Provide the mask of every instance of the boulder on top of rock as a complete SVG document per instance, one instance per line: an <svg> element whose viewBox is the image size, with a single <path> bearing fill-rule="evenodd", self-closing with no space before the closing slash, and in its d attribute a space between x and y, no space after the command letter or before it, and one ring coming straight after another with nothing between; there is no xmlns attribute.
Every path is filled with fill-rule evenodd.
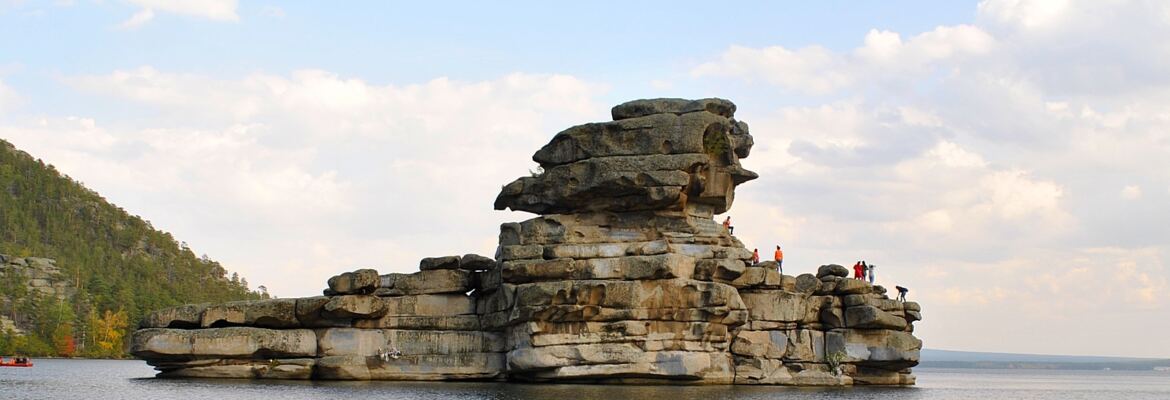
<svg viewBox="0 0 1170 400"><path fill-rule="evenodd" d="M695 100L676 98L656 98L635 100L620 104L611 109L612 118L616 121L626 119L666 113L679 115L693 112L706 111L728 118L733 117L736 110L735 104L727 100L718 98L710 98Z"/></svg>
<svg viewBox="0 0 1170 400"><path fill-rule="evenodd" d="M821 278L829 276L845 277L849 277L849 271L843 266L835 264L830 264L826 265L819 266L816 276L817 278Z"/></svg>
<svg viewBox="0 0 1170 400"><path fill-rule="evenodd" d="M250 358L262 354L265 358L282 357L315 357L317 353L317 340L313 330L301 329L276 330L246 327L189 330L153 328L137 331L131 342L131 354L141 358L164 360L168 359L187 360L193 357L206 358Z"/></svg>
<svg viewBox="0 0 1170 400"><path fill-rule="evenodd" d="M380 278L377 271L372 269L360 269L352 272L348 272L332 277L328 281L329 289L326 294L368 294L377 289L381 282Z"/></svg>
<svg viewBox="0 0 1170 400"><path fill-rule="evenodd" d="M834 291L837 294L845 295L860 294L867 294L872 292L872 286L867 282L863 280L853 279L845 279L837 282Z"/></svg>
<svg viewBox="0 0 1170 400"><path fill-rule="evenodd" d="M666 154L698 154L704 152L702 133L709 129L730 132L733 124L727 118L707 112L698 112L680 116L672 114L660 114L612 122L592 123L572 127L555 135L551 142L534 154L533 159L546 168L595 157L628 156Z"/></svg>
<svg viewBox="0 0 1170 400"><path fill-rule="evenodd" d="M161 328L194 329L200 327L204 310L210 305L208 304L189 304L160 310L151 313L144 317L139 326L140 329L149 328Z"/></svg>
<svg viewBox="0 0 1170 400"><path fill-rule="evenodd" d="M394 290L400 295L430 294L443 293L464 293L472 290L471 272L463 270L426 270L407 275L398 276L395 280Z"/></svg>
<svg viewBox="0 0 1170 400"><path fill-rule="evenodd" d="M491 270L496 268L496 261L490 258L476 254L466 254L460 259L459 266L460 269L471 271L482 271Z"/></svg>
<svg viewBox="0 0 1170 400"><path fill-rule="evenodd" d="M845 322L848 327L855 328L904 330L907 325L906 319L898 317L890 313L882 311L876 307L867 305L845 308Z"/></svg>
<svg viewBox="0 0 1170 400"><path fill-rule="evenodd" d="M746 125L730 119L735 106L726 100L708 99L693 101L677 99L655 99L632 102L615 107L618 121L576 126L558 134L533 157L545 170L534 176L523 177L504 186L495 202L495 208L534 212L540 214L569 214L585 212L620 212L686 209L691 215L708 215L725 212L733 203L735 186L759 177L741 166L740 155L747 155L752 144Z"/></svg>
<svg viewBox="0 0 1170 400"><path fill-rule="evenodd" d="M366 295L345 295L333 297L322 307L322 316L331 319L347 319L351 318L368 319L379 318L387 312L387 308L382 299L376 296Z"/></svg>
<svg viewBox="0 0 1170 400"><path fill-rule="evenodd" d="M794 289L796 292L808 295L818 291L823 283L815 276L807 273L799 275L795 278Z"/></svg>
<svg viewBox="0 0 1170 400"><path fill-rule="evenodd" d="M461 257L457 255L452 256L432 257L423 258L420 261L419 269L422 271L452 269L459 269L461 262Z"/></svg>
<svg viewBox="0 0 1170 400"><path fill-rule="evenodd" d="M273 328L283 328L298 327L300 323L296 315L296 299L266 299L229 302L220 304L209 305L203 310L200 326L204 328L212 328L232 326L247 326Z"/></svg>

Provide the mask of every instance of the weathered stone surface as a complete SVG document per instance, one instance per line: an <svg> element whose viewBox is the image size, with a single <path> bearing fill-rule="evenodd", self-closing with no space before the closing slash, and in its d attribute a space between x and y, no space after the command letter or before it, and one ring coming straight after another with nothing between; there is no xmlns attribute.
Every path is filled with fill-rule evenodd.
<svg viewBox="0 0 1170 400"><path fill-rule="evenodd" d="M847 326L853 328L887 329L902 330L906 328L907 324L906 319L898 317L872 306L864 305L845 309L845 321Z"/></svg>
<svg viewBox="0 0 1170 400"><path fill-rule="evenodd" d="M154 311L143 318L139 325L139 329L150 328L165 328L192 329L200 327L204 310L208 307L208 304L190 304Z"/></svg>
<svg viewBox="0 0 1170 400"><path fill-rule="evenodd" d="M726 117L707 112L695 112L684 115L664 114L649 115L610 122L592 123L572 127L559 133L546 145L534 154L533 159L546 168L596 157L673 154L704 153L704 133L712 130L729 133L733 125Z"/></svg>
<svg viewBox="0 0 1170 400"><path fill-rule="evenodd" d="M383 300L377 296L367 295L345 295L331 298L328 302L323 305L321 315L326 318L331 319L350 319L354 318L363 319L369 319L378 318L386 314L387 308Z"/></svg>
<svg viewBox="0 0 1170 400"><path fill-rule="evenodd" d="M819 310L818 315L818 321L827 329L831 329L842 328L846 326L843 309L839 306L830 304L827 305L823 304Z"/></svg>
<svg viewBox="0 0 1170 400"><path fill-rule="evenodd" d="M828 276L849 277L849 270L843 266L835 264L829 264L827 265L823 265L819 267L817 272L816 277L820 278Z"/></svg>
<svg viewBox="0 0 1170 400"><path fill-rule="evenodd" d="M567 305L529 306L517 305L510 314L508 322L546 321L557 322L648 320L671 321L700 321L718 323L731 326L740 325L748 321L747 311L723 306L687 308L612 308L593 305Z"/></svg>
<svg viewBox="0 0 1170 400"><path fill-rule="evenodd" d="M914 385L916 381L915 376L911 374L873 368L869 368L859 367L852 376L855 385L885 385L889 386L908 385Z"/></svg>
<svg viewBox="0 0 1170 400"><path fill-rule="evenodd" d="M283 328L296 327L300 325L296 315L296 299L269 299L267 300L239 301L207 306L203 311L200 326L206 328L214 328L232 326L247 326L273 328Z"/></svg>
<svg viewBox="0 0 1170 400"><path fill-rule="evenodd" d="M263 357L267 358L280 357L284 358L315 357L317 352L316 337L313 331L305 329L278 330L244 327L231 327L191 330L157 328L138 330L132 336L130 353L136 356L148 359L233 358Z"/></svg>
<svg viewBox="0 0 1170 400"><path fill-rule="evenodd" d="M393 289L404 295L432 294L443 293L466 293L472 289L471 272L460 270L430 270L397 277Z"/></svg>
<svg viewBox="0 0 1170 400"><path fill-rule="evenodd" d="M566 380L602 378L641 374L671 379L695 380L700 379L707 383L732 383L734 373L730 357L726 354L678 351L646 352L632 344L592 344L588 345L554 346L515 349L507 354L509 372L520 377L536 380L562 379Z"/></svg>
<svg viewBox="0 0 1170 400"><path fill-rule="evenodd" d="M496 268L496 261L488 257L482 256L475 254L466 254L460 259L459 268L464 270L473 271L482 271L491 270Z"/></svg>
<svg viewBox="0 0 1170 400"><path fill-rule="evenodd" d="M612 122L577 126L559 134L533 157L544 169L539 175L521 178L505 186L496 200L495 208L528 211L543 214L566 214L594 211L627 212L645 210L684 209L696 215L726 212L733 200L735 186L759 176L740 167L737 154L746 154L750 147L746 127L717 114L696 107L695 112L682 115L659 114ZM706 107L719 102L700 102Z"/></svg>
<svg viewBox="0 0 1170 400"><path fill-rule="evenodd" d="M397 350L403 355L416 355L502 352L504 341L494 333L466 331L413 330L379 329L332 328L319 331L317 337L317 345L319 356L376 356Z"/></svg>
<svg viewBox="0 0 1170 400"><path fill-rule="evenodd" d="M911 323L922 320L921 312L915 311L911 311L907 310L905 313L905 317L908 323Z"/></svg>
<svg viewBox="0 0 1170 400"><path fill-rule="evenodd" d="M821 281L811 274L801 274L795 278L794 285L795 291L802 294L809 295L819 290L821 285Z"/></svg>
<svg viewBox="0 0 1170 400"><path fill-rule="evenodd" d="M564 280L570 279L575 280L636 280L690 278L695 269L693 258L674 254L664 254L652 256L633 256L610 258L595 258L583 260L564 259L546 260L529 260L511 261L502 263L501 272L503 281L509 283L525 283L535 281Z"/></svg>
<svg viewBox="0 0 1170 400"><path fill-rule="evenodd" d="M727 306L731 309L742 310L746 307L734 287L724 284L683 279L665 279L645 281L612 281L588 280L553 282L542 282L517 285L516 290L517 306L568 305L585 305L624 309L651 308L672 309Z"/></svg>
<svg viewBox="0 0 1170 400"><path fill-rule="evenodd" d="M499 250L499 257L501 261L505 261L531 259L539 259L543 258L544 250L544 246L538 245L502 245Z"/></svg>
<svg viewBox="0 0 1170 400"><path fill-rule="evenodd" d="M819 330L802 329L791 332L788 336L789 341L785 359L797 362L823 362L825 345L824 338L825 333Z"/></svg>
<svg viewBox="0 0 1170 400"><path fill-rule="evenodd" d="M806 297L789 292L779 291L764 291L758 292L741 293L742 300L747 307L752 320L787 322L795 322L800 321L804 318Z"/></svg>
<svg viewBox="0 0 1170 400"><path fill-rule="evenodd" d="M721 281L733 281L743 274L746 269L746 266L744 262L740 260L728 259L719 259L715 264L712 276L714 278Z"/></svg>
<svg viewBox="0 0 1170 400"><path fill-rule="evenodd" d="M394 380L417 381L454 380L480 380L493 378L502 375L505 368L504 355L500 353L460 353L453 354L404 355L398 358L386 360L370 356L329 356L318 359L315 368L315 378L329 380Z"/></svg>
<svg viewBox="0 0 1170 400"><path fill-rule="evenodd" d="M845 361L876 368L881 368L898 371L918 364L922 342L910 333L890 330L852 329L827 333L825 338L826 352L844 352L846 356Z"/></svg>
<svg viewBox="0 0 1170 400"><path fill-rule="evenodd" d="M648 156L618 156L587 159L568 164L554 166L535 177L523 177L505 186L497 198L495 207L544 214L567 213L578 211L627 211L650 210L667 208L679 202L684 188L690 181L690 175L685 171L700 170L709 163L709 157L703 154L668 154ZM740 175L749 176L747 172L736 170Z"/></svg>
<svg viewBox="0 0 1170 400"><path fill-rule="evenodd" d="M834 293L842 295L857 294L867 294L872 292L872 286L866 281L854 279L847 279L838 281L834 289Z"/></svg>
<svg viewBox="0 0 1170 400"><path fill-rule="evenodd" d="M478 315L429 316L392 316L388 315L377 319L369 319L357 320L352 323L353 327L364 329L396 329L419 330L462 331L479 331L485 329Z"/></svg>
<svg viewBox="0 0 1170 400"><path fill-rule="evenodd" d="M460 269L461 257L457 255L452 256L430 257L421 259L419 267L420 271L453 269Z"/></svg>
<svg viewBox="0 0 1170 400"><path fill-rule="evenodd" d="M612 118L616 121L658 114L682 114L705 111L729 118L733 117L736 107L733 103L727 100L716 98L711 98L696 100L692 100L676 98L660 98L656 99L646 99L630 101L616 106L611 109Z"/></svg>
<svg viewBox="0 0 1170 400"><path fill-rule="evenodd" d="M731 348L731 352L738 355L763 358L780 359L784 357L788 348L788 337L786 333L782 331L739 331Z"/></svg>
<svg viewBox="0 0 1170 400"><path fill-rule="evenodd" d="M392 317L407 316L443 316L472 315L476 313L476 303L474 298L461 294L425 294L382 298L386 311L384 315Z"/></svg>
<svg viewBox="0 0 1170 400"><path fill-rule="evenodd" d="M613 322L551 322L543 321L522 323L511 327L509 331L509 341L516 347L535 347L582 344L617 343L632 343L647 351L661 351L668 348L673 350L700 349L726 349L726 345L731 339L727 325L717 323L684 321L638 321L625 320Z"/></svg>
<svg viewBox="0 0 1170 400"><path fill-rule="evenodd" d="M768 272L768 270L764 268L753 266L745 268L745 269L741 275L730 283L733 286L740 289L763 285Z"/></svg>
<svg viewBox="0 0 1170 400"><path fill-rule="evenodd" d="M501 268L498 266L490 270L484 271L476 271L473 276L474 287L478 293L489 292L493 291L499 288L503 283Z"/></svg>
<svg viewBox="0 0 1170 400"><path fill-rule="evenodd" d="M315 359L310 358L251 360L225 359L199 360L190 362L156 365L156 369L162 371L157 375L162 378L197 378L220 379L271 379L294 380L306 380L311 378Z"/></svg>
<svg viewBox="0 0 1170 400"><path fill-rule="evenodd" d="M301 327L310 328L337 327L345 327L351 325L351 319L332 319L324 315L324 306L329 303L331 297L318 296L316 297L300 298L296 299L296 318Z"/></svg>
<svg viewBox="0 0 1170 400"><path fill-rule="evenodd" d="M343 294L369 294L379 287L381 280L376 270L370 269L360 269L352 272L348 272L332 277L328 281L328 285L330 293Z"/></svg>

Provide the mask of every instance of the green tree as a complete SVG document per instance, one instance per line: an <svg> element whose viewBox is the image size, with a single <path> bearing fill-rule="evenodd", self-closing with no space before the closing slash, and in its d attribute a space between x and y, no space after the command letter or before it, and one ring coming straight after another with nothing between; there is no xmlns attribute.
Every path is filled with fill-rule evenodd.
<svg viewBox="0 0 1170 400"><path fill-rule="evenodd" d="M49 299L27 290L27 278L14 268L0 276L0 312L18 322L27 333L23 335L8 334L3 344L31 355L52 355L71 337L86 355L99 346L93 334L97 321L109 326L106 314L123 317L119 339L127 336L134 322L156 309L187 303L214 302L263 298L265 294L249 289L244 278L229 279L226 270L208 256L198 257L191 248L168 233L156 230L151 223L112 204L80 183L59 173L55 168L0 140L0 253L18 257L36 256L56 259L62 273L75 287L76 293L64 301ZM116 344L101 356L118 356L123 354L122 344ZM100 339L107 345L123 341L111 341L107 330Z"/></svg>

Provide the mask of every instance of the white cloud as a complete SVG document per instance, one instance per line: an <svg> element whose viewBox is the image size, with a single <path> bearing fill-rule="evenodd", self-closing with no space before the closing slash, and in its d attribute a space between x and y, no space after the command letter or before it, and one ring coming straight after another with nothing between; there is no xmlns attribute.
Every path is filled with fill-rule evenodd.
<svg viewBox="0 0 1170 400"><path fill-rule="evenodd" d="M1154 195L1144 188L1170 186L1170 115L1164 107L1170 97L1170 45L1147 38L1170 36L1170 4L1160 2L987 0L980 4L976 24L943 26L918 34L871 29L851 51L834 51L812 44L799 48L730 46L721 54L690 69L693 77L713 86L729 80L766 83L752 86L759 99L778 93L783 102L762 115L738 115L750 123L758 146L744 163L762 176L741 188L732 214L740 215L737 231L747 243L785 241L794 271L809 270L823 263L866 259L882 266L879 281L909 284L932 310L919 331L932 346L1008 351L994 342L1022 343L1020 351L1068 352L1069 343L1047 343L1042 340L1086 313L1117 315L1117 309L1170 310L1165 254L1170 254L1170 232L1163 226L1170 217L1170 209L1136 201ZM992 319L1029 330L993 341L966 334ZM1116 343L1095 353L1147 354L1133 345ZM1088 330L1082 340L1113 342L1110 331ZM1134 315L1111 320L1116 324L1148 324L1148 317ZM1126 339L1143 344L1140 333Z"/></svg>
<svg viewBox="0 0 1170 400"><path fill-rule="evenodd" d="M226 21L233 22L239 20L236 0L125 0L141 9L119 25L122 28L136 28L154 19L156 12L168 13L203 18L218 21Z"/></svg>
<svg viewBox="0 0 1170 400"><path fill-rule="evenodd" d="M139 27L152 20L155 15L153 9L141 9L134 14L128 19L119 24L119 27L125 29L130 29Z"/></svg>
<svg viewBox="0 0 1170 400"><path fill-rule="evenodd" d="M319 70L301 70L287 75L255 74L233 80L220 80L194 74L176 74L145 67L105 74L62 78L65 83L141 111L144 118L131 121L53 120L0 129L0 136L11 138L16 145L51 162L120 205L141 215L241 274L282 297L318 294L328 276L357 267L373 267L385 272L415 270L420 257L471 252L493 255L499 223L529 218L527 214L491 211L491 204L500 187L531 169L531 153L558 131L572 125L606 117L608 109L593 100L608 89L565 75L510 74L491 81L465 82L442 78L411 85L377 85Z"/></svg>
<svg viewBox="0 0 1170 400"><path fill-rule="evenodd" d="M1142 196L1142 190L1140 186L1134 185L1126 185L1121 191L1121 196L1128 200L1136 200Z"/></svg>
<svg viewBox="0 0 1170 400"><path fill-rule="evenodd" d="M864 45L848 53L836 53L816 45L793 50L778 46L756 49L733 45L716 60L697 65L691 70L692 77L735 77L751 81L760 80L785 88L811 94L826 94L857 85L868 85L885 81L901 79L902 75L934 70L942 63L988 53L997 46L992 36L975 26L959 25L954 27L942 26L904 41L897 32L871 30L864 39Z"/></svg>
<svg viewBox="0 0 1170 400"><path fill-rule="evenodd" d="M1040 29L1050 27L1059 24L1064 14L1068 12L1072 5L1070 1L1064 0L994 0L990 1L981 1L977 8L980 15L998 22L1015 25L1027 29Z"/></svg>
<svg viewBox="0 0 1170 400"><path fill-rule="evenodd" d="M843 70L843 61L824 47L812 46L796 50L791 50L778 46L759 49L754 49L741 46L731 46L718 60L702 64L690 71L693 77L716 76L737 76L750 80L761 79L768 83L774 84L809 93L819 94L829 92L852 83L853 77Z"/></svg>

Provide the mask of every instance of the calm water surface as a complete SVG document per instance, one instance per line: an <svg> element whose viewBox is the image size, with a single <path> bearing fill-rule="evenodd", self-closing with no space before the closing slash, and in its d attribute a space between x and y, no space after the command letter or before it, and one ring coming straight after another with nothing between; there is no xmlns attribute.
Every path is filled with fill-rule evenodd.
<svg viewBox="0 0 1170 400"><path fill-rule="evenodd" d="M283 399L444 399L475 400L546 399L567 400L586 399L625 400L812 399L1096 399L1117 400L1140 399L1170 399L1170 372L1091 371L1034 371L915 368L919 385L908 388L847 388L825 389L773 387L724 387L617 386L475 383L327 382L211 380L168 380L152 378L154 371L142 361L74 360L36 360L34 368L0 368L0 400L17 399L187 399L230 400Z"/></svg>

